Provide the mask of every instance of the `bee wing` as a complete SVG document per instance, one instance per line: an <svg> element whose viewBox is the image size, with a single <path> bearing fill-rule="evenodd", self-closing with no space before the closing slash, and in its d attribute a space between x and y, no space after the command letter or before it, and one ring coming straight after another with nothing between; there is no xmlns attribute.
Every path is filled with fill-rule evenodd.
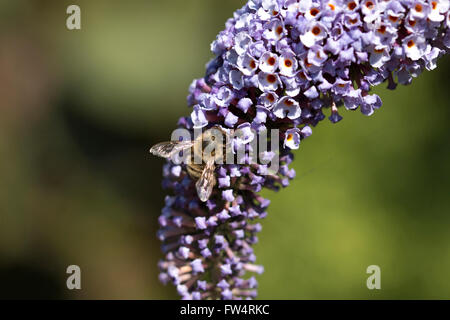
<svg viewBox="0 0 450 320"><path fill-rule="evenodd" d="M197 194L202 202L206 202L209 198L211 194L216 183L215 172L215 168L214 159L212 159L207 162L200 178L196 183Z"/></svg>
<svg viewBox="0 0 450 320"><path fill-rule="evenodd" d="M169 158L176 153L192 147L194 143L193 141L168 141L166 142L162 142L157 144L152 147L151 146L150 152L154 155L165 158Z"/></svg>

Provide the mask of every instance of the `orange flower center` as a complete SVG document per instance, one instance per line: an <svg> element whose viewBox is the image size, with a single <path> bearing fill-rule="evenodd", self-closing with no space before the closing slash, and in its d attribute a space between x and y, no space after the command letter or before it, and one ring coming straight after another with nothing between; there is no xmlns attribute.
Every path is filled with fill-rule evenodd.
<svg viewBox="0 0 450 320"><path fill-rule="evenodd" d="M315 26L314 28L313 26L312 33L317 36L318 35L321 33L321 29L319 27Z"/></svg>
<svg viewBox="0 0 450 320"><path fill-rule="evenodd" d="M290 59L286 59L284 63L287 68L288 66L288 68L292 66L292 61Z"/></svg>
<svg viewBox="0 0 450 320"><path fill-rule="evenodd" d="M377 31L382 34L384 34L386 31L386 26L382 25L384 26L381 26L380 29L379 27Z"/></svg>
<svg viewBox="0 0 450 320"><path fill-rule="evenodd" d="M283 30L282 26L278 26L276 30L276 33L280 35L281 33L282 35Z"/></svg>
<svg viewBox="0 0 450 320"><path fill-rule="evenodd" d="M276 77L273 75L271 74L267 76L267 81L270 83L275 83L276 81Z"/></svg>
<svg viewBox="0 0 450 320"><path fill-rule="evenodd" d="M305 58L304 61L306 67L308 68L312 66L312 64L308 62L307 58Z"/></svg>
<svg viewBox="0 0 450 320"><path fill-rule="evenodd" d="M310 14L313 16L316 16L319 12L320 11L316 8L314 8L310 10Z"/></svg>
<svg viewBox="0 0 450 320"><path fill-rule="evenodd" d="M422 12L423 8L422 9L422 5L418 4L416 4L415 9L417 12Z"/></svg>
<svg viewBox="0 0 450 320"><path fill-rule="evenodd" d="M414 46L415 44L413 40L409 40L407 43L407 46L410 48Z"/></svg>
<svg viewBox="0 0 450 320"><path fill-rule="evenodd" d="M348 9L353 10L355 9L357 5L356 4L355 2L351 2L347 4L348 8Z"/></svg>
<svg viewBox="0 0 450 320"><path fill-rule="evenodd" d="M389 18L390 21L395 22L398 20L398 17L397 17L390 15Z"/></svg>
<svg viewBox="0 0 450 320"><path fill-rule="evenodd" d="M274 57L270 57L267 61L268 64L272 66L275 65L276 61Z"/></svg>

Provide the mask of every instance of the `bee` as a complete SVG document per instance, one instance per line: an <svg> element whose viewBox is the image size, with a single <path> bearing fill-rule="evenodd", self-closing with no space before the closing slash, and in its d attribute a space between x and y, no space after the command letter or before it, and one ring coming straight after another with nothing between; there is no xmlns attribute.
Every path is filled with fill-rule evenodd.
<svg viewBox="0 0 450 320"><path fill-rule="evenodd" d="M215 173L216 163L223 163L226 152L229 139L225 139L230 134L217 125L205 131L192 141L169 141L159 143L150 148L150 153L163 158L170 158L184 150L190 150L191 157L186 165L186 170L190 177L196 181L196 190L199 198L202 202L206 202L211 196L213 189L217 182Z"/></svg>

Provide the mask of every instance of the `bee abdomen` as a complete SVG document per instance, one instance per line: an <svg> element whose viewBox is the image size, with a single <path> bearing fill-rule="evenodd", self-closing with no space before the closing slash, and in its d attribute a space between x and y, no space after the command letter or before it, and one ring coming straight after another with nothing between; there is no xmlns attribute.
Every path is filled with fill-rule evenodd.
<svg viewBox="0 0 450 320"><path fill-rule="evenodd" d="M204 169L204 165L192 164L190 164L186 166L186 167L188 174L194 179L198 179L200 178L202 174Z"/></svg>

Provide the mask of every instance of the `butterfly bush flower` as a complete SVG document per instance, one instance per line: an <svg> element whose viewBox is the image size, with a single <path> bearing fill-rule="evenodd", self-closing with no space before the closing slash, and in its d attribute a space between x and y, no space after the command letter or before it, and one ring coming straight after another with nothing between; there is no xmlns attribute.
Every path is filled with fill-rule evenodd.
<svg viewBox="0 0 450 320"><path fill-rule="evenodd" d="M219 126L229 129L242 129L244 133L236 141L236 146L252 152L250 143L261 131L275 129L280 131L277 143L281 146L279 154L269 149L258 155L266 164L253 161L247 154L241 163L218 165L216 169L217 183L211 196L206 203L200 201L195 190L195 182L182 167L169 161L165 164L163 186L174 195L167 196L159 221L161 227L158 234L165 257L159 262L161 282L172 282L183 299L247 299L256 297L257 280L246 273L263 273L263 267L257 264L252 245L258 241L257 234L262 229L257 220L265 217L270 201L257 194L263 188L277 190L288 185L296 172L288 167L294 158L290 150L299 148L302 140L311 135L311 128L327 117L333 123L342 120L341 109L359 110L365 115L371 115L382 105L381 98L369 92L373 86L386 82L389 89L394 89L397 83L408 84L425 69L435 69L437 59L448 52L450 44L449 0L300 0L249 0L243 8L237 10L210 46L215 57L207 64L205 77L194 81L189 89L188 103L192 110L191 116L179 119L178 126L189 130ZM277 158L280 164L278 172L270 172L267 162Z"/></svg>

